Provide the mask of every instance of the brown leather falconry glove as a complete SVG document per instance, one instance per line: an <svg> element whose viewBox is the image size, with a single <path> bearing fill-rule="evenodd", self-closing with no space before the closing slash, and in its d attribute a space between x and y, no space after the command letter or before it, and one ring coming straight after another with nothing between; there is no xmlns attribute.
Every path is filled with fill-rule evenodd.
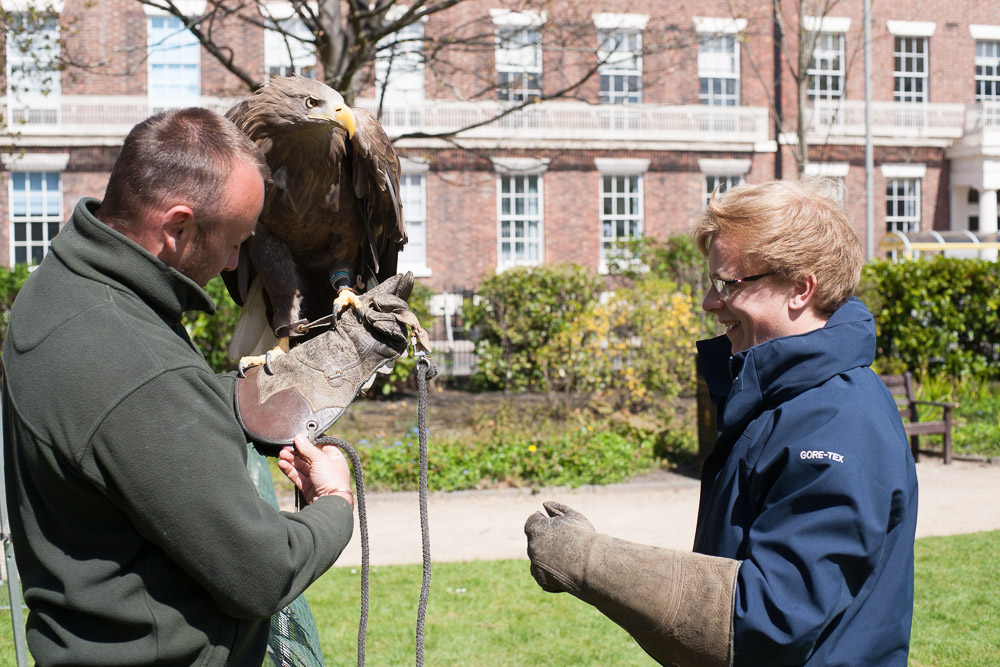
<svg viewBox="0 0 1000 667"><path fill-rule="evenodd" d="M598 533L584 516L559 502L545 502L543 506L549 515L538 512L529 517L525 525L532 576L543 589L550 592L568 592L595 607L626 630L645 651L662 665L722 667L732 664L732 623L734 588L740 561L636 544Z"/></svg>
<svg viewBox="0 0 1000 667"><path fill-rule="evenodd" d="M343 414L362 388L380 367L394 361L406 351L409 341L408 329L412 329L423 346L427 346L426 334L405 303L413 288L413 273L406 273L389 279L359 296L360 308L345 311L330 330L296 347L271 361L271 374L262 367L251 368L237 381L235 400L237 416L249 438L259 444L280 446L292 443L295 434L310 430L320 436Z"/></svg>

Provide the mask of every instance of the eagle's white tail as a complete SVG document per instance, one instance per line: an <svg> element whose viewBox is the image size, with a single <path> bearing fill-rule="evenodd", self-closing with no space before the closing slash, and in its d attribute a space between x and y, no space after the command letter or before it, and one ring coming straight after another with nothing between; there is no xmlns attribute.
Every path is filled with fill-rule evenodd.
<svg viewBox="0 0 1000 667"><path fill-rule="evenodd" d="M262 282L259 278L255 278L251 284L239 318L235 326L228 350L229 359L236 361L246 356L263 354L277 346L277 340L268 322Z"/></svg>

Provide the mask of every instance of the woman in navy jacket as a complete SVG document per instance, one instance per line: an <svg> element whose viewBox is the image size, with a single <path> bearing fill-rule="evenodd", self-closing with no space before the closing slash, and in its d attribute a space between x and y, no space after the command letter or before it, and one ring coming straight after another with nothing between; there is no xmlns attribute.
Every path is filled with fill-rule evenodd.
<svg viewBox="0 0 1000 667"><path fill-rule="evenodd" d="M860 241L843 207L824 193L822 183L775 182L734 188L708 205L695 229L695 240L708 259L711 286L702 304L727 329L724 336L699 343L699 363L717 407L719 438L704 467L694 554L637 545L595 533L586 519L566 506L550 503L526 523L533 574L545 590L572 592L620 623L658 662L705 665L906 665L913 603L913 547L918 499L915 468L895 403L870 366L875 354L875 325L867 308L852 296L864 259Z"/></svg>

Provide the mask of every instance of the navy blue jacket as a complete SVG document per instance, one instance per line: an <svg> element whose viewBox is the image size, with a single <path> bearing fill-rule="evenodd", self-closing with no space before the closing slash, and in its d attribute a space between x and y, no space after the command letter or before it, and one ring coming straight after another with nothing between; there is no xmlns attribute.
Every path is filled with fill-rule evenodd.
<svg viewBox="0 0 1000 667"><path fill-rule="evenodd" d="M877 375L869 368L875 353L874 319L863 303L852 297L819 331L767 341L730 357L729 341L724 337L699 342L699 362L717 407L719 438L704 467L694 551L741 560L735 595L733 624L735 665L906 665L913 607L913 549L917 507L916 471L896 405Z"/></svg>

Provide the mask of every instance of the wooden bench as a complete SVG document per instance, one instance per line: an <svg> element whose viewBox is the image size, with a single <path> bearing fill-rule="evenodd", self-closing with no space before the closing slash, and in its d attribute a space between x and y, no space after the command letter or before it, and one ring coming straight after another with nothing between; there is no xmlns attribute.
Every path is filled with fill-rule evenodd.
<svg viewBox="0 0 1000 667"><path fill-rule="evenodd" d="M913 378L910 372L898 375L879 375L893 396L903 418L904 429L910 440L911 449L914 460L919 459L919 437L923 435L941 435L943 439L943 455L945 464L950 464L952 459L952 410L958 407L958 403L933 401L917 400L915 396ZM919 421L918 410L919 405L940 408L942 412L941 419L929 421Z"/></svg>

